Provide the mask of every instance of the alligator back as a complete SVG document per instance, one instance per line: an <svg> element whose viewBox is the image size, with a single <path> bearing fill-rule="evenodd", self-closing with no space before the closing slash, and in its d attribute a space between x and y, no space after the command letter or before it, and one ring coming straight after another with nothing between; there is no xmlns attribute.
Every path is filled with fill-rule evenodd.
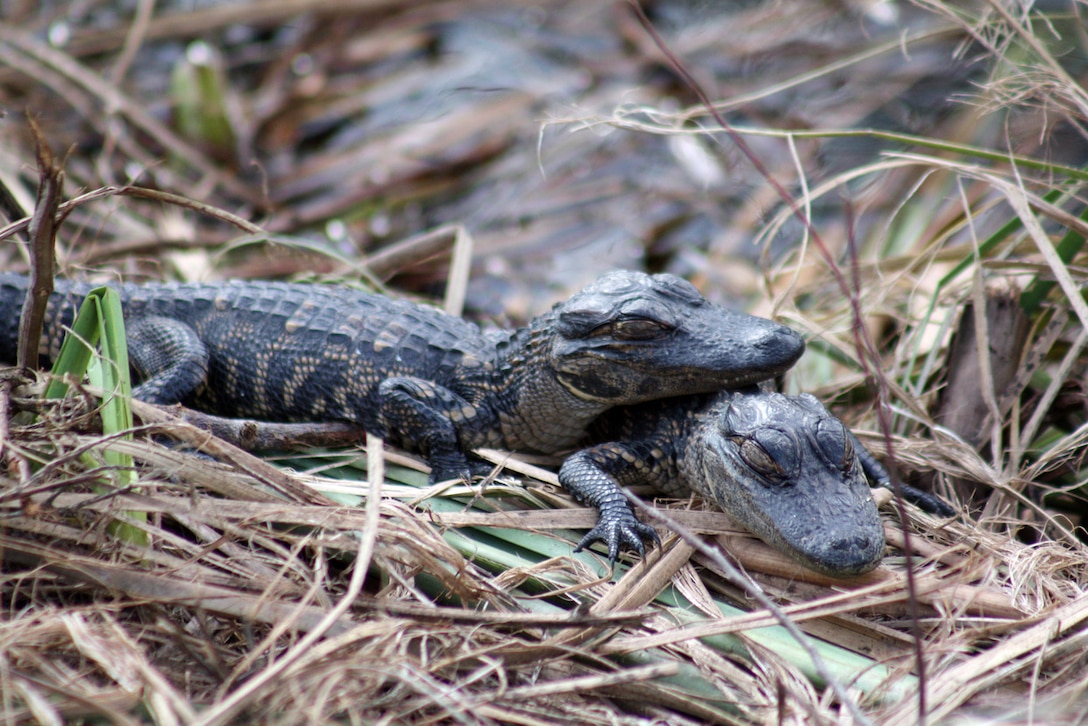
<svg viewBox="0 0 1088 726"><path fill-rule="evenodd" d="M233 281L213 284L183 284L113 285L121 294L126 322L151 317L177 321L192 328L208 350L208 372L205 384L180 401L215 414L279 420L346 420L379 432L382 427L377 404L377 387L387 378L399 375L421 377L457 391L461 370L487 368L496 349L473 324L428 307L341 287L270 282ZM69 327L80 302L93 285L56 279L42 338L42 365L48 365L57 354L65 326ZM18 320L27 285L26 276L0 273L0 319ZM15 361L17 326L0 326L0 360Z"/></svg>

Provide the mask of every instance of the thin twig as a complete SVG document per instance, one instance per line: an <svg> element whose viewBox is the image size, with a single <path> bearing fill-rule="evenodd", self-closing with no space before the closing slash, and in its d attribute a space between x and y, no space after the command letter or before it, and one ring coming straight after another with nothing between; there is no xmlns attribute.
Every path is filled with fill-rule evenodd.
<svg viewBox="0 0 1088 726"><path fill-rule="evenodd" d="M40 128L32 116L28 115L28 123L34 142L39 174L39 186L34 214L29 223L31 241L30 268L30 279L20 318L17 361L19 368L26 370L37 369L44 318L49 299L53 291L53 276L55 261L55 228L63 179L62 163L58 163L43 136Z"/></svg>
<svg viewBox="0 0 1088 726"><path fill-rule="evenodd" d="M193 211L230 224L250 234L257 235L268 235L264 229L240 217L220 208L176 194L137 186L115 186L111 185L99 188L72 198L57 207L58 214L62 217L68 214L74 209L91 202L115 196L129 196L173 205ZM31 218L24 218L10 223L0 229L0 241L27 229L31 222Z"/></svg>

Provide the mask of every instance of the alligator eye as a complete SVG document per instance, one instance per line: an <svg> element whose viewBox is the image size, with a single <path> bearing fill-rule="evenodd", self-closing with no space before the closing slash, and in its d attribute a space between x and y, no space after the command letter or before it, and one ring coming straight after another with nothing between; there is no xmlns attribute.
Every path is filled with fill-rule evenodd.
<svg viewBox="0 0 1088 726"><path fill-rule="evenodd" d="M854 467L854 463L857 459L857 455L854 451L854 442L850 441L850 436L844 436L842 443L842 470L849 474Z"/></svg>
<svg viewBox="0 0 1088 726"><path fill-rule="evenodd" d="M643 318L615 320L610 326L612 336L621 340L652 340L662 337L670 331L671 327L657 321Z"/></svg>
<svg viewBox="0 0 1088 726"><path fill-rule="evenodd" d="M773 479L780 479L786 476L786 472L778 462L758 443L752 439L744 438L740 444L740 454L744 461L756 472Z"/></svg>
<svg viewBox="0 0 1088 726"><path fill-rule="evenodd" d="M842 469L846 474L850 474L854 468L854 464L857 459L853 444L849 437L845 437L843 442L844 444L844 450L842 462Z"/></svg>

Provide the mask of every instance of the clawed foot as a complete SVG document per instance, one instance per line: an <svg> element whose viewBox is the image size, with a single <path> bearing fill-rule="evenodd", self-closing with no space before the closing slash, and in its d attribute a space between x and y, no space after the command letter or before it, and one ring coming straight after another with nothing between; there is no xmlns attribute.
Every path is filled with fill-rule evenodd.
<svg viewBox="0 0 1088 726"><path fill-rule="evenodd" d="M459 452L444 454L432 454L429 460L431 471L429 478L430 484L459 479L467 483L472 482L473 469L464 455Z"/></svg>
<svg viewBox="0 0 1088 726"><path fill-rule="evenodd" d="M459 479L467 483L471 483L475 477L486 477L491 475L495 467L488 462L478 459L468 459L462 455L448 457L434 458L430 461L431 470L429 481L432 485L439 482Z"/></svg>
<svg viewBox="0 0 1088 726"><path fill-rule="evenodd" d="M640 522L628 508L601 512L597 525L583 537L573 551L578 552L594 542L601 541L608 547L609 562L615 562L621 549L637 551L640 556L645 556L645 548L643 542L647 541L660 545L661 541L655 530L651 527Z"/></svg>

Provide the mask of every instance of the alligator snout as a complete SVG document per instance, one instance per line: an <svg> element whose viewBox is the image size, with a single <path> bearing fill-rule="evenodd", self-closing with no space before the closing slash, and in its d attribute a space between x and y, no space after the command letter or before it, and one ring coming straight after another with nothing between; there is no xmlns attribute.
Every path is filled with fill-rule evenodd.
<svg viewBox="0 0 1088 726"><path fill-rule="evenodd" d="M823 552L814 552L814 559L828 572L837 576L859 575L874 568L880 563L885 547L883 528L878 525L870 532L855 532L848 535L830 540Z"/></svg>
<svg viewBox="0 0 1088 726"><path fill-rule="evenodd" d="M782 361L786 368L791 367L801 356L805 349L805 342L801 335L792 329L772 323L762 337L753 342L754 346L762 352L764 358L769 360Z"/></svg>
<svg viewBox="0 0 1088 726"><path fill-rule="evenodd" d="M768 503L763 515L778 513L776 518L762 523L767 540L776 544L811 569L836 577L851 577L870 571L881 562L885 548L884 530L874 503L860 487L834 482L827 476L819 486L776 509Z"/></svg>

